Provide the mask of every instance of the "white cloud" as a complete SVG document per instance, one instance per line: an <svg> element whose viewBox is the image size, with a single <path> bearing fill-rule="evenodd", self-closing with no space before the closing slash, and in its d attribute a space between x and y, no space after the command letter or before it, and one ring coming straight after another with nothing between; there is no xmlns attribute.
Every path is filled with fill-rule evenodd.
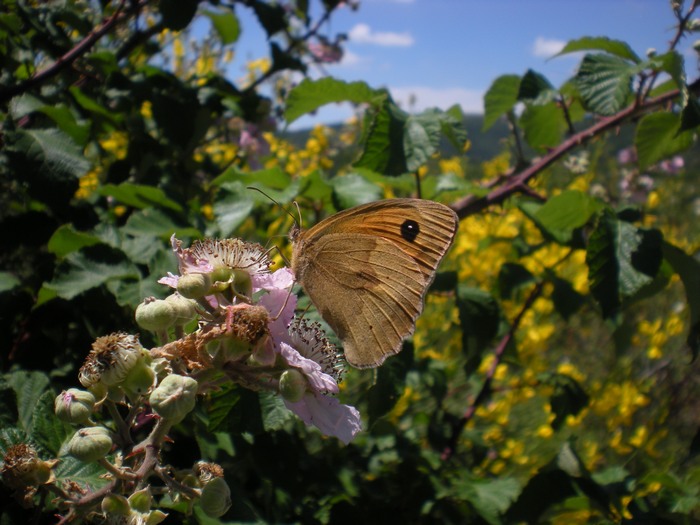
<svg viewBox="0 0 700 525"><path fill-rule="evenodd" d="M390 92L395 101L405 110L419 112L429 108L436 107L445 110L456 104L460 105L464 113L483 113L483 92L474 90L469 90L461 88L436 88L420 86L413 87L389 87Z"/></svg>
<svg viewBox="0 0 700 525"><path fill-rule="evenodd" d="M538 36L535 41L532 48L533 55L537 57L547 58L551 58L562 50L566 44L566 41L555 39L550 39L540 36Z"/></svg>
<svg viewBox="0 0 700 525"><path fill-rule="evenodd" d="M413 45L414 39L410 33L406 32L401 33L389 32L383 32L373 31L368 24L361 23L354 26L348 33L348 37L351 42L372 44L383 46L392 46L407 47Z"/></svg>

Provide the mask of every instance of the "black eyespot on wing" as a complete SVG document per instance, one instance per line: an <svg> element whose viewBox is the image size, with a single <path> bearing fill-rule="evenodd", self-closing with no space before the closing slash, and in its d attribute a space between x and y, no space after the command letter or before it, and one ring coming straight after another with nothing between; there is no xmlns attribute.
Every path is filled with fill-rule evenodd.
<svg viewBox="0 0 700 525"><path fill-rule="evenodd" d="M420 232L419 226L417 222L413 220L407 219L402 223L401 228L401 234L404 239L409 242L414 242Z"/></svg>

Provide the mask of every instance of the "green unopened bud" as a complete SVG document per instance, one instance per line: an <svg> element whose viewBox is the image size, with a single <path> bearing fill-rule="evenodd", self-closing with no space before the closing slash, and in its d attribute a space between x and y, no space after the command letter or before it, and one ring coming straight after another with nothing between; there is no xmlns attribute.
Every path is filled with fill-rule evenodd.
<svg viewBox="0 0 700 525"><path fill-rule="evenodd" d="M151 508L153 500L149 489L146 488L133 493L128 499L129 506L134 510L143 513L149 512Z"/></svg>
<svg viewBox="0 0 700 525"><path fill-rule="evenodd" d="M93 462L104 457L108 454L112 447L113 442L109 431L103 427L89 427L77 431L70 440L67 446L68 453L77 459L86 463Z"/></svg>
<svg viewBox="0 0 700 525"><path fill-rule="evenodd" d="M251 277L249 273L243 270L233 270L233 285L235 292L244 296L249 297L252 295L252 282Z"/></svg>
<svg viewBox="0 0 700 525"><path fill-rule="evenodd" d="M145 520L145 525L157 525L163 521L167 518L168 514L160 510L156 509L150 512L149 512Z"/></svg>
<svg viewBox="0 0 700 525"><path fill-rule="evenodd" d="M199 501L199 505L207 516L214 518L218 518L224 515L232 505L230 489L224 478L215 477L203 487L201 497Z"/></svg>
<svg viewBox="0 0 700 525"><path fill-rule="evenodd" d="M229 289L233 280L233 271L227 267L220 267L212 271L210 275L212 282L211 291L214 293L222 293Z"/></svg>
<svg viewBox="0 0 700 525"><path fill-rule="evenodd" d="M149 400L152 408L154 412L163 418L167 419L174 423L181 421L195 406L198 385L197 381L189 377L172 374L163 379L156 389L151 394Z"/></svg>
<svg viewBox="0 0 700 525"><path fill-rule="evenodd" d="M173 325L176 319L176 315L172 305L168 301L152 298L148 298L136 307L135 318L136 322L140 327L150 331L157 331L166 329Z"/></svg>
<svg viewBox="0 0 700 525"><path fill-rule="evenodd" d="M197 313L195 309L195 303L192 299L188 299L179 294L173 294L164 299L172 305L175 313L175 325L180 326L184 325L195 319Z"/></svg>
<svg viewBox="0 0 700 525"><path fill-rule="evenodd" d="M301 400L307 389L307 381L302 373L295 369L290 369L283 372L280 377L279 386L280 393L284 399L290 402L297 402Z"/></svg>
<svg viewBox="0 0 700 525"><path fill-rule="evenodd" d="M95 398L93 394L88 391L73 388L64 391L56 397L54 405L56 416L63 421L74 424L79 424L88 420L95 406Z"/></svg>
<svg viewBox="0 0 700 525"><path fill-rule="evenodd" d="M154 386L155 378L155 372L146 361L146 359L142 359L132 368L122 384L123 389L131 396L134 397L144 394Z"/></svg>
<svg viewBox="0 0 700 525"><path fill-rule="evenodd" d="M177 288L179 294L185 298L194 299L198 299L210 293L212 282L212 278L207 274L193 273L183 275L178 279Z"/></svg>
<svg viewBox="0 0 700 525"><path fill-rule="evenodd" d="M132 512L128 501L124 496L116 494L109 494L104 497L101 503L101 509L105 516L108 517L116 515L121 516L127 516Z"/></svg>

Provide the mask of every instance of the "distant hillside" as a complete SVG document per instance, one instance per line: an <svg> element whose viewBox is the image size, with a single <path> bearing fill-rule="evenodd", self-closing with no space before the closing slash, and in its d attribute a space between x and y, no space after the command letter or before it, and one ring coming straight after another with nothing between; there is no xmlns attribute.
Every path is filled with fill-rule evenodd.
<svg viewBox="0 0 700 525"><path fill-rule="evenodd" d="M494 157L503 150L503 141L509 137L508 125L502 118L486 131L482 131L483 123L483 114L469 114L464 116L464 124L468 138L471 142L471 148L467 154L470 161L477 164ZM607 138L607 144L605 150L607 154L614 155L620 150L633 144L633 139L635 123L625 125L608 133ZM303 148L309 134L309 129L283 133L282 137L298 147ZM700 163L698 152L700 144L695 143L692 148L683 154L686 159L686 167L696 169ZM447 141L443 141L445 154L451 155L456 153ZM340 130L343 124L334 124L327 127L336 130ZM343 152L343 156L350 155L348 159L354 158L354 151ZM534 156L534 152L530 150L525 153L529 156ZM577 126L578 130L588 126L588 122L583 126Z"/></svg>
<svg viewBox="0 0 700 525"><path fill-rule="evenodd" d="M482 131L483 121L483 115L477 114L465 115L464 123L468 138L471 142L471 148L468 154L469 158L476 162L481 162L493 157L503 150L502 140L508 137L508 127L505 121L501 120L485 132ZM309 129L290 131L282 133L283 138L299 148L304 147L309 134ZM339 130L344 126L341 124L332 124L327 126L335 131ZM448 151L452 149L446 142L444 148Z"/></svg>

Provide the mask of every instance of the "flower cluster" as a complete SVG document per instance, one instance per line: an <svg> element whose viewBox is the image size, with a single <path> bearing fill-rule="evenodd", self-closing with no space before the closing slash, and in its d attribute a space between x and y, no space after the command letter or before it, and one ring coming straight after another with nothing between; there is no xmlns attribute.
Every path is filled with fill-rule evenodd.
<svg viewBox="0 0 700 525"><path fill-rule="evenodd" d="M179 275L170 274L158 281L175 289L180 296L194 302L199 318L199 329L188 338L165 344L156 351L157 355L184 363L184 372L205 369L221 370L236 383L256 391L272 391L281 395L287 407L308 424L316 425L324 434L336 436L347 444L360 429L359 413L355 408L341 404L335 396L343 367L337 350L326 338L319 325L294 318L297 297L291 293L294 277L287 267L271 273L271 262L262 246L235 239L197 241L189 248L183 248L182 243L173 236L172 245L179 262ZM171 326L173 318L168 316L161 326L146 323L136 315L139 323L158 332ZM167 303L167 299L148 303L157 306Z"/></svg>

